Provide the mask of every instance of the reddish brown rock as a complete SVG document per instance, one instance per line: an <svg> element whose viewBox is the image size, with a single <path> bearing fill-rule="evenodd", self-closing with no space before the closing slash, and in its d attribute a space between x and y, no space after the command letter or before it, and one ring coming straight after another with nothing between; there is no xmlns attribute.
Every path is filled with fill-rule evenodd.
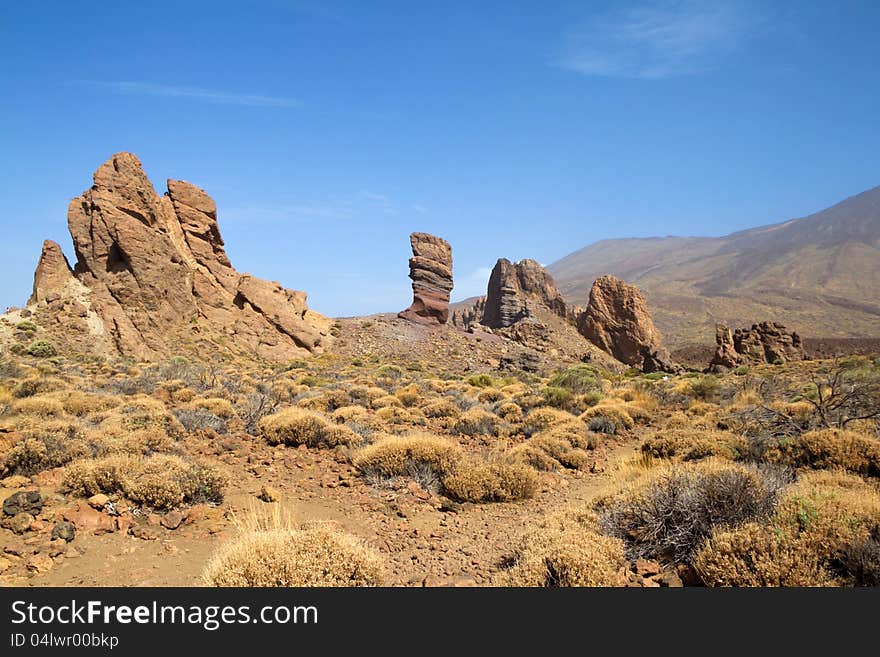
<svg viewBox="0 0 880 657"><path fill-rule="evenodd" d="M279 360L321 352L330 341L330 320L306 308L306 294L236 272L229 261L217 222L217 211L213 200L204 191L188 182L168 180L168 195L158 196L134 154L118 153L96 171L93 186L69 204L68 225L78 260L72 274L57 244L46 242L36 274L32 302L39 323L57 334L64 347L151 360L189 351L222 350L230 353Z"/></svg>
<svg viewBox="0 0 880 657"><path fill-rule="evenodd" d="M720 324L716 325L716 351L708 369L712 372L721 372L746 364L774 363L804 360L806 357L801 338L797 333L788 331L784 325L773 322L755 324L749 329L737 329L732 332L727 326Z"/></svg>
<svg viewBox="0 0 880 657"><path fill-rule="evenodd" d="M410 239L413 255L409 261L410 275L413 291L413 301L410 307L398 314L401 318L421 324L430 325L445 325L449 318L449 300L453 284L451 247L446 240L429 234L416 232L411 234Z"/></svg>
<svg viewBox="0 0 880 657"><path fill-rule="evenodd" d="M55 241L47 240L43 242L42 252L34 276L33 290L32 295L28 302L30 304L48 301L50 296L68 288L70 284L75 282L72 270L60 246Z"/></svg>
<svg viewBox="0 0 880 657"><path fill-rule="evenodd" d="M511 326L525 318L532 316L532 308L534 304L541 304L563 318L568 317L569 310L552 277L538 262L528 259L513 263L503 258L497 261L489 280L481 323L492 328L502 328Z"/></svg>
<svg viewBox="0 0 880 657"><path fill-rule="evenodd" d="M581 334L596 345L622 362L647 372L662 371L675 371L677 368L662 345L662 337L655 327L646 302L638 288L608 274L596 280L592 287L587 307L577 318L577 327Z"/></svg>

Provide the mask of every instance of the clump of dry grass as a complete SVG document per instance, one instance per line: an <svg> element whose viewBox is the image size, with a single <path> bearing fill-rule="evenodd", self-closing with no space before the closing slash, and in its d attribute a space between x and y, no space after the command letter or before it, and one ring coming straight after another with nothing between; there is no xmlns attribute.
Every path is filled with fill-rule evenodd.
<svg viewBox="0 0 880 657"><path fill-rule="evenodd" d="M716 530L698 553L694 563L697 572L706 584L714 586L811 586L837 584L860 585L876 585L880 567L880 551L876 548L880 533L880 494L877 487L853 475L820 471L807 474L787 489L774 514L766 523L751 523L738 528Z"/></svg>
<svg viewBox="0 0 880 657"><path fill-rule="evenodd" d="M623 542L616 538L600 535L589 517L580 517L569 514L563 514L544 523L542 527L527 535L511 557L509 566L496 577L495 584L502 586L554 587L608 587L625 585L626 560Z"/></svg>
<svg viewBox="0 0 880 657"><path fill-rule="evenodd" d="M613 422L615 426L616 430L630 430L634 428L635 423L629 411L625 405L621 403L617 403L599 402L601 403L584 411L579 417L584 422L588 424L595 418L604 418Z"/></svg>
<svg viewBox="0 0 880 657"><path fill-rule="evenodd" d="M506 422L511 423L518 423L522 421L523 415L523 411L521 407L514 402L507 402L501 404L496 408L495 413Z"/></svg>
<svg viewBox="0 0 880 657"><path fill-rule="evenodd" d="M328 527L318 526L306 529L286 528L245 530L240 536L220 547L207 564L203 577L207 585L221 587L327 587L378 586L384 582L384 566L380 555L352 536Z"/></svg>
<svg viewBox="0 0 880 657"><path fill-rule="evenodd" d="M526 436L530 436L545 430L555 425L570 423L574 421L579 421L577 417L563 410L552 408L543 407L537 408L528 413L523 422L522 431Z"/></svg>
<svg viewBox="0 0 880 657"><path fill-rule="evenodd" d="M636 485L598 503L603 531L625 541L630 555L690 563L704 540L718 527L732 527L767 517L773 512L781 490L788 482L785 472L712 460L706 460L684 466L679 465L657 470L652 477L646 477Z"/></svg>
<svg viewBox="0 0 880 657"><path fill-rule="evenodd" d="M414 468L429 468L440 475L449 472L455 462L461 458L461 448L453 441L424 433L414 433L403 436L387 436L357 451L352 460L354 466L366 475L387 478L398 476L404 476Z"/></svg>
<svg viewBox="0 0 880 657"><path fill-rule="evenodd" d="M462 413L458 417L453 430L457 433L469 436L487 436L498 437L504 433L504 423L497 415L479 407L474 407Z"/></svg>
<svg viewBox="0 0 880 657"><path fill-rule="evenodd" d="M263 417L258 424L259 431L269 444L276 445L280 444L296 446L305 445L312 447L334 447L338 445L349 445L359 443L362 438L346 426L332 423L318 413L295 407L290 407L268 416Z"/></svg>
<svg viewBox="0 0 880 657"><path fill-rule="evenodd" d="M759 456L762 460L779 463L798 468L827 469L837 468L870 477L880 477L880 440L854 431L838 429L824 429L804 433L796 436L787 436L774 439L760 445Z"/></svg>
<svg viewBox="0 0 880 657"><path fill-rule="evenodd" d="M699 460L710 457L716 457L729 460L737 460L742 458L748 453L749 447L746 439L730 432L715 430L686 429L669 429L663 430L649 437L642 443L641 451L655 458L674 459L685 461Z"/></svg>
<svg viewBox="0 0 880 657"><path fill-rule="evenodd" d="M477 457L467 457L456 462L451 469L442 479L442 485L448 496L461 501L478 503L515 501L532 497L537 489L538 482L537 473L531 468L521 463L485 459Z"/></svg>
<svg viewBox="0 0 880 657"><path fill-rule="evenodd" d="M185 503L222 501L224 488L227 482L227 477L211 466L199 463L190 463L177 456L156 454L148 457L115 454L99 458L74 461L67 466L62 485L63 490L75 495L90 496L99 493L120 494L133 502L159 509L173 508Z"/></svg>
<svg viewBox="0 0 880 657"><path fill-rule="evenodd" d="M49 469L62 466L76 459L94 456L107 451L107 447L103 442L88 434L77 424L67 421L46 421L20 430L20 438L0 458L0 473L30 475Z"/></svg>
<svg viewBox="0 0 880 657"><path fill-rule="evenodd" d="M231 402L227 399L216 397L209 397L207 398L198 398L194 399L187 404L185 408L196 410L204 410L216 416L225 420L229 420L236 416L234 408Z"/></svg>

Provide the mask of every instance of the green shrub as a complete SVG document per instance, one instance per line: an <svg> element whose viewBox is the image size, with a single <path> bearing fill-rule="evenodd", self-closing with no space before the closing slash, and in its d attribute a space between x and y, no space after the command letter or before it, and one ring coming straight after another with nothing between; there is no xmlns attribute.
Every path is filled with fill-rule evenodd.
<svg viewBox="0 0 880 657"><path fill-rule="evenodd" d="M548 387L563 388L577 394L583 394L597 391L601 392L601 384L599 375L597 371L594 367L587 365L578 365L560 372L552 376L548 382Z"/></svg>
<svg viewBox="0 0 880 657"><path fill-rule="evenodd" d="M38 340L33 342L28 346L27 353L32 356L39 358L49 358L57 355L57 350L53 344L44 340Z"/></svg>

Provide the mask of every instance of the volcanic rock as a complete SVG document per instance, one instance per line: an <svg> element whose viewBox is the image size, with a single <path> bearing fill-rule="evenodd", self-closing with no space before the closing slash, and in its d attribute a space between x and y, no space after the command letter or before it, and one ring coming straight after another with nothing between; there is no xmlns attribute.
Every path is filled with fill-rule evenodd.
<svg viewBox="0 0 880 657"><path fill-rule="evenodd" d="M673 371L677 369L668 353L662 346L662 337L655 327L644 297L638 289L609 274L594 281L586 309L578 315L576 322L579 332L590 341L625 364L641 369L645 372L664 371Z"/></svg>
<svg viewBox="0 0 880 657"><path fill-rule="evenodd" d="M68 225L78 259L72 273L57 244L46 241L36 273L31 303L38 321L70 348L154 360L187 351L222 350L279 361L322 351L330 342L330 321L307 308L305 293L284 289L278 284L243 275L232 268L219 230L215 202L201 189L185 181L168 180L166 196L158 196L135 155L118 152L96 171L93 186L69 204Z"/></svg>
<svg viewBox="0 0 880 657"><path fill-rule="evenodd" d="M4 515L13 516L23 513L28 513L35 516L39 514L42 509L43 505L42 497L38 491L19 491L11 495L4 500L2 507Z"/></svg>
<svg viewBox="0 0 880 657"><path fill-rule="evenodd" d="M416 232L411 234L410 239L413 255L409 261L410 277L412 279L413 301L410 307L397 315L402 318L416 323L428 325L445 325L449 318L449 298L453 287L452 264L452 253L450 244L443 239L429 234Z"/></svg>
<svg viewBox="0 0 880 657"><path fill-rule="evenodd" d="M536 303L542 304L561 317L567 317L568 309L550 274L536 261L528 259L513 263L503 258L498 260L490 276L484 310L481 323L492 328L508 327L523 319L532 315L531 306Z"/></svg>
<svg viewBox="0 0 880 657"><path fill-rule="evenodd" d="M806 358L801 338L796 332L789 332L784 325L773 322L762 322L754 325L749 329L737 329L732 332L727 326L720 324L716 325L716 351L708 369L712 372L723 372L743 364L775 363L802 360Z"/></svg>

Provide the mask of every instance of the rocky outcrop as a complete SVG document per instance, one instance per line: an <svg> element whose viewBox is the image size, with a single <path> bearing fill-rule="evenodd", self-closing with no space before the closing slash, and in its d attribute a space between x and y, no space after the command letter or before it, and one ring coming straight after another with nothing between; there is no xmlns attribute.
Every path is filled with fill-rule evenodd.
<svg viewBox="0 0 880 657"><path fill-rule="evenodd" d="M189 350L216 349L279 361L321 351L329 342L329 320L308 310L304 294L235 271L226 255L214 202L203 190L185 181L168 180L168 194L159 197L134 154L118 153L96 171L93 186L69 204L68 224L77 258L72 277L76 282L72 287L63 275L63 255L57 245L46 245L35 275L33 302L38 312L51 302L50 294L65 294L85 307L86 330L93 336L95 349L148 361Z"/></svg>
<svg viewBox="0 0 880 657"><path fill-rule="evenodd" d="M709 367L710 372L723 372L745 364L775 363L802 360L806 357L801 338L797 333L788 331L784 325L773 322L755 324L749 329L736 329L733 333L727 325L716 324L716 350Z"/></svg>
<svg viewBox="0 0 880 657"><path fill-rule="evenodd" d="M472 331L474 327L480 324L485 310L486 300L486 296L480 296L471 305L459 308L452 313L451 322L457 328L468 331Z"/></svg>
<svg viewBox="0 0 880 657"><path fill-rule="evenodd" d="M502 328L511 326L525 318L533 315L532 309L535 304L541 304L561 317L567 317L568 309L551 276L538 262L528 259L513 263L503 258L498 260L490 276L481 323L492 328Z"/></svg>
<svg viewBox="0 0 880 657"><path fill-rule="evenodd" d="M602 276L594 282L586 309L578 315L576 322L578 331L591 342L627 365L641 369L645 372L664 371L674 371L678 368L662 345L662 337L655 327L646 302L639 289L612 276Z"/></svg>
<svg viewBox="0 0 880 657"><path fill-rule="evenodd" d="M445 325L449 318L449 299L453 285L451 245L445 240L431 234L415 232L411 234L410 239L413 255L409 261L410 275L412 280L413 300L411 306L397 315L402 318L420 324L431 325Z"/></svg>
<svg viewBox="0 0 880 657"><path fill-rule="evenodd" d="M57 294L68 287L71 283L75 281L72 270L60 246L54 241L46 240L43 244L40 258L34 274L33 292L28 302L30 304L48 301L53 293Z"/></svg>

